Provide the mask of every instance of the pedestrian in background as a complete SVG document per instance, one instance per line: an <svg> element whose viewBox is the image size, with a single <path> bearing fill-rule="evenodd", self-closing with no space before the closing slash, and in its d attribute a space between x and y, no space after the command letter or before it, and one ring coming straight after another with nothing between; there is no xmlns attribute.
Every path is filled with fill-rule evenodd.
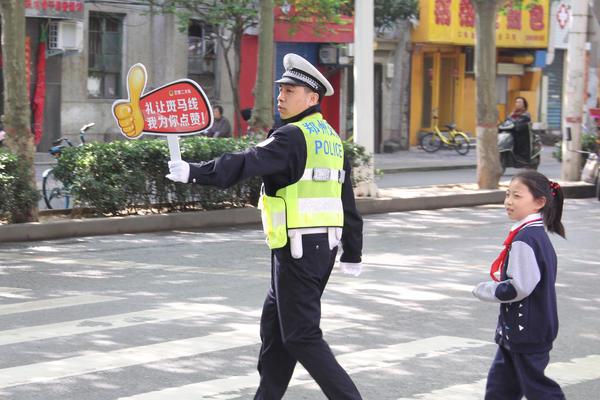
<svg viewBox="0 0 600 400"><path fill-rule="evenodd" d="M549 352L557 335L559 326L555 285L557 273L557 256L545 229L565 238L565 231L561 221L564 195L559 184L548 180L545 176L535 171L526 171L517 175L511 180L504 203L509 219L516 221L504 243L505 247L493 264L490 273L492 281L482 282L472 292L479 300L500 303L500 312L495 338L498 348L496 356L488 373L485 400L519 400L524 396L529 400L564 400L565 396L558 384L546 376L544 372L549 362Z"/></svg>
<svg viewBox="0 0 600 400"><path fill-rule="evenodd" d="M231 127L230 123L227 118L223 114L223 107L219 105L215 105L213 108L213 113L214 119L213 124L210 129L206 132L206 136L216 138L220 138L231 137Z"/></svg>
<svg viewBox="0 0 600 400"><path fill-rule="evenodd" d="M340 261L342 272L358 276L361 271L362 235L362 220L356 208L351 179L350 160L345 156L340 138L323 117L319 110L322 98L333 94L333 88L324 76L305 59L295 54L287 54L284 58L285 71L279 81L278 109L284 124L269 133L268 138L254 147L238 153L229 153L209 162L191 165L183 161L169 161L170 174L166 177L175 181L228 187L243 179L254 176L262 176L263 186L260 204L264 228L271 251L271 284L264 302L260 325L261 347L258 366L261 380L254 400L277 400L282 398L288 386L297 362L301 363L329 399L342 400L360 400L361 395L349 376L337 362L321 331L321 298L335 263L340 241L343 249Z"/></svg>
<svg viewBox="0 0 600 400"><path fill-rule="evenodd" d="M528 111L528 101L523 97L518 96L515 100L515 105L509 117L514 124L513 136L514 138L514 147L515 149L514 154L526 161L529 160L530 154L530 133L529 124L531 121L531 115Z"/></svg>

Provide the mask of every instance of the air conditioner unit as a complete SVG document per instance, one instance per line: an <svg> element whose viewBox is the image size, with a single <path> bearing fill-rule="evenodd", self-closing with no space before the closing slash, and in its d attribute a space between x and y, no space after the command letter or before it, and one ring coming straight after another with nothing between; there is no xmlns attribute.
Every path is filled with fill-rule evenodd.
<svg viewBox="0 0 600 400"><path fill-rule="evenodd" d="M52 21L49 26L48 39L48 48L52 50L59 50L66 51L68 50L83 51L83 22L66 20Z"/></svg>
<svg viewBox="0 0 600 400"><path fill-rule="evenodd" d="M325 65L338 65L338 49L336 46L327 44L329 45L321 45L319 52L319 60L320 64Z"/></svg>

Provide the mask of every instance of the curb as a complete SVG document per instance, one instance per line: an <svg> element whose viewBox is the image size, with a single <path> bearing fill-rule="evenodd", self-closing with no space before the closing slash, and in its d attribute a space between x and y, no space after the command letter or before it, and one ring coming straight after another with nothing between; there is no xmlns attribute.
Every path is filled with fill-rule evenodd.
<svg viewBox="0 0 600 400"><path fill-rule="evenodd" d="M42 222L0 225L0 242L16 242L57 239L70 237L149 232L244 225L250 224L259 225L261 221L259 210L252 207L243 208L141 216L109 217ZM357 198L357 207L360 213L364 215L384 213L485 205L490 204L502 204L506 190L498 189L486 191L475 191L467 193L457 193L425 195L406 197ZM595 188L593 184L579 183L563 187L566 198L584 198L595 197Z"/></svg>
<svg viewBox="0 0 600 400"><path fill-rule="evenodd" d="M462 165L446 165L434 166L412 167L402 167L394 168L396 167L386 168L375 168L376 170L380 170L385 174L399 173L410 172L416 172L439 171L451 170L472 169L476 169L478 165L474 164L464 164Z"/></svg>

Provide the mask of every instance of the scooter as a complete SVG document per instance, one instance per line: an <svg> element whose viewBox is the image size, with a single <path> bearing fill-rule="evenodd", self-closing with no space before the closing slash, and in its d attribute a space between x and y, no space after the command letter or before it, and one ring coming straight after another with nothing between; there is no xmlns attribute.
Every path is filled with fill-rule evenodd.
<svg viewBox="0 0 600 400"><path fill-rule="evenodd" d="M498 128L498 149L500 156L501 165L504 172L507 167L537 169L540 163L542 147L541 139L539 135L531 130L530 126L528 124L528 129L530 144L529 148L530 148L529 158L525 160L520 157L516 156L514 146L514 139L513 132L515 132L515 125L513 121L507 118Z"/></svg>

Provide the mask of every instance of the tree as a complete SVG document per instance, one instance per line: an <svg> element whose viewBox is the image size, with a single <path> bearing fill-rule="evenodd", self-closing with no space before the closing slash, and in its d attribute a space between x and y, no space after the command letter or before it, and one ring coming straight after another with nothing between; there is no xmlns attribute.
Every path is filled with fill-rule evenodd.
<svg viewBox="0 0 600 400"><path fill-rule="evenodd" d="M394 29L398 21L405 20L418 16L418 0L375 0L374 7L374 24L376 29L380 32L385 29Z"/></svg>
<svg viewBox="0 0 600 400"><path fill-rule="evenodd" d="M246 30L257 25L259 13L256 0L139 0L160 12L176 14L180 19L180 29L186 29L191 17L217 28L216 40L223 54L228 75L234 103L234 120L239 127L240 117L239 86L241 46L242 38ZM323 26L327 23L340 23L342 14L347 14L352 0L277 0L259 1L266 24L271 24L271 29L261 26L262 47L259 51L259 56L267 59L259 59L258 84L253 91L259 101L258 108L255 107L252 120L253 128L260 131L270 127L272 119L272 97L270 106L267 105L268 97L272 96L273 91L272 72L273 46L271 17L275 4L288 6L295 11L290 14L291 30L295 29L299 22L308 18L314 21L316 26ZM271 69L270 79L266 77ZM327 32L324 27L321 32Z"/></svg>
<svg viewBox="0 0 600 400"><path fill-rule="evenodd" d="M23 0L0 0L0 9L2 16L2 43L4 87L5 93L3 122L6 133L5 143L9 150L18 156L22 174L20 179L25 180L17 183L19 190L25 191L36 187L36 183L34 167L34 157L35 151L33 135L31 131L30 114L30 105L25 72L25 10ZM12 219L16 222L28 222L37 221L38 217L37 201L25 201L21 210L13 212Z"/></svg>
<svg viewBox="0 0 600 400"><path fill-rule="evenodd" d="M477 143L477 181L480 189L497 189L502 172L497 145L497 132L496 85L496 39L495 30L498 11L504 0L472 0L476 15L475 71L477 96L476 100L477 106L477 125L476 129Z"/></svg>
<svg viewBox="0 0 600 400"><path fill-rule="evenodd" d="M272 127L273 119L273 67L274 45L274 5L289 7L288 15L291 31L295 31L302 21L310 20L314 22L317 27L323 26L327 23L342 23L341 16L351 14L351 5L352 1L348 0L260 0L260 17L259 48L257 78L254 90L255 101L250 124L254 132L265 132ZM318 34L326 34L326 28L321 28Z"/></svg>
<svg viewBox="0 0 600 400"><path fill-rule="evenodd" d="M496 19L499 11L506 12L511 8L520 9L531 7L537 4L540 0L531 0L526 5L524 0L471 0L476 14L475 28L476 34L475 57L475 68L477 99L477 125L476 129L477 143L477 181L480 189L497 189L502 172L497 145L497 120L498 116L496 105L496 37L495 33Z"/></svg>
<svg viewBox="0 0 600 400"><path fill-rule="evenodd" d="M258 11L255 0L143 0L141 2L152 7L155 12L171 13L178 16L181 30L187 30L190 18L195 18L206 24L216 28L216 40L223 56L233 96L235 125L239 127L240 117L239 87L241 44L244 32L257 24Z"/></svg>
<svg viewBox="0 0 600 400"><path fill-rule="evenodd" d="M398 111L391 114L391 123L392 139L398 141L402 149L409 149L409 124L408 117L410 105L410 52L408 48L411 36L411 19L418 17L418 0L375 0L374 7L374 23L378 36L391 38L395 40L394 63L394 70L390 92L392 109Z"/></svg>
<svg viewBox="0 0 600 400"><path fill-rule="evenodd" d="M254 94L255 100L250 125L253 132L258 133L265 133L273 126L273 68L274 46L274 0L260 0L260 29L258 41L259 52L257 70L257 77L254 90Z"/></svg>

